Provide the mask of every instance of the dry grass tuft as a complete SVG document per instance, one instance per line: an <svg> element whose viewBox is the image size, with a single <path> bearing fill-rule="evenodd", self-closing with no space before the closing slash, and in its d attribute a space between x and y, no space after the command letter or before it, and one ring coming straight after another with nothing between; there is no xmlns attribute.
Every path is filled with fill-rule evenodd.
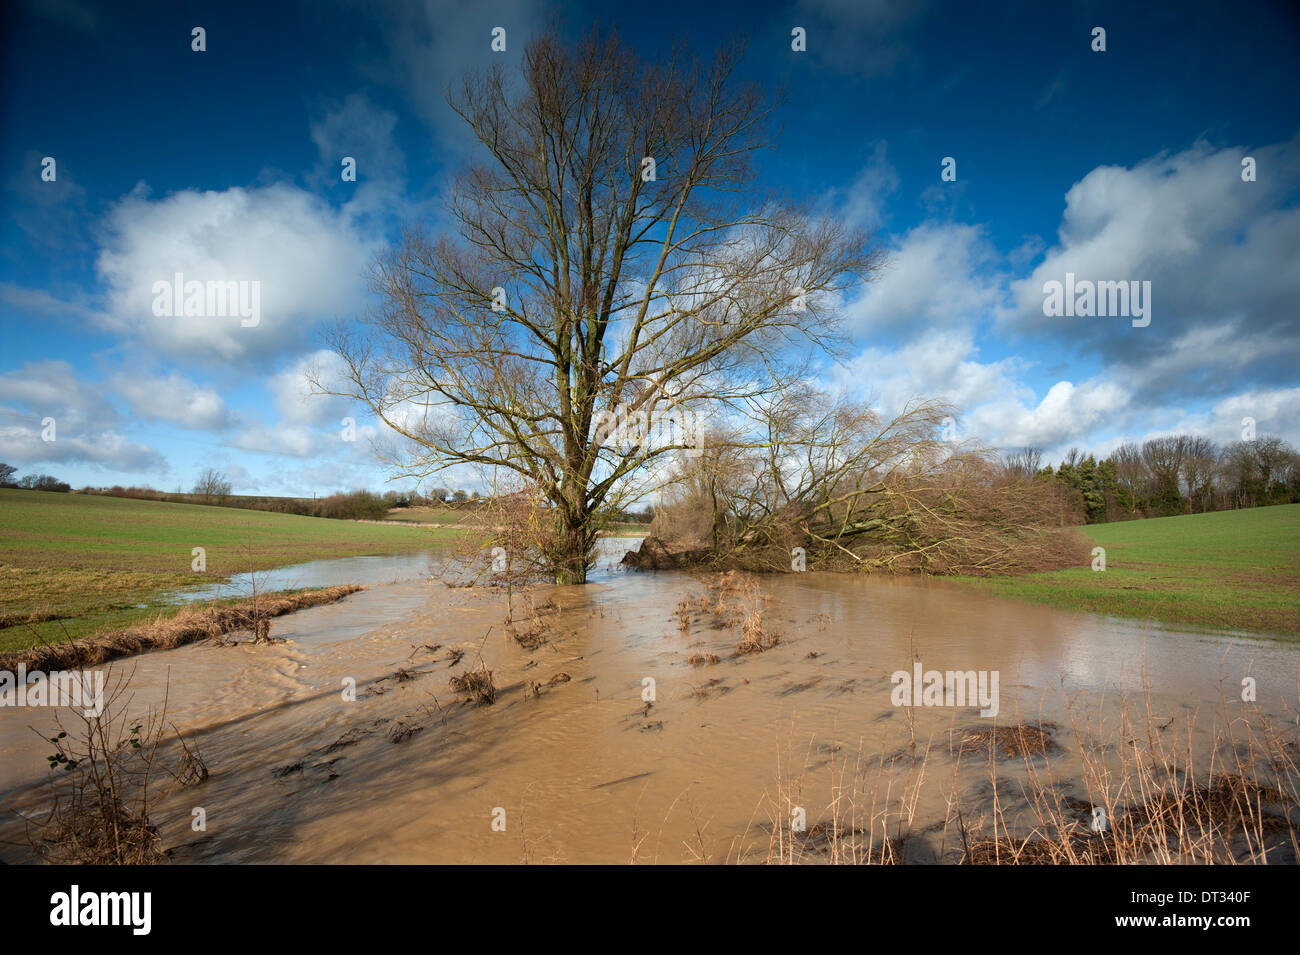
<svg viewBox="0 0 1300 955"><path fill-rule="evenodd" d="M1055 840L1033 837L1020 840L1010 837L1001 837L997 839L980 839L972 842L960 863L970 865L1057 865L1064 864L1109 865L1119 864L1125 861L1125 851L1111 835L1074 832Z"/></svg>
<svg viewBox="0 0 1300 955"><path fill-rule="evenodd" d="M745 654L761 652L776 646L780 641L780 634L766 630L763 625L763 613L759 610L753 610L746 617L742 626L742 638L736 645L738 653Z"/></svg>
<svg viewBox="0 0 1300 955"><path fill-rule="evenodd" d="M494 683L491 671L487 669L486 664L480 664L479 668L470 670L450 680L450 687L457 692L466 693L469 697L469 701L479 706L492 704L496 701L497 689Z"/></svg>
<svg viewBox="0 0 1300 955"><path fill-rule="evenodd" d="M1023 724L969 732L963 737L959 745L959 752L963 753L995 751L999 757L1009 758L1034 755L1044 755L1053 750L1056 745L1052 737L1056 727L1048 722L1037 725Z"/></svg>
<svg viewBox="0 0 1300 955"><path fill-rule="evenodd" d="M416 734L422 731L425 727L422 725L410 723L399 719L389 728L388 737L391 742L396 744L404 742Z"/></svg>
<svg viewBox="0 0 1300 955"><path fill-rule="evenodd" d="M1243 827L1273 831L1285 830L1288 826L1287 817L1266 812L1265 807L1287 807L1291 800L1279 790L1236 773L1224 773L1210 777L1207 785L1195 785L1186 780L1175 786L1155 792L1145 801L1129 810L1117 827L1122 830L1143 829L1158 829L1172 836L1189 829L1201 831L1216 826Z"/></svg>
<svg viewBox="0 0 1300 955"><path fill-rule="evenodd" d="M1148 688L1141 700L1125 696L1118 706L1103 698L1089 702L1084 713L1067 697L1068 728L1042 720L964 734L956 730L945 748L911 747L899 761L884 749L846 754L839 745L791 740L789 757L779 751L775 793L763 796L767 817L752 843L746 835L734 841L727 857L738 862L854 864L909 861L975 865L1293 864L1300 860L1300 771L1295 727L1252 710L1239 715L1211 714L1209 727L1191 719L1176 731L1173 720L1154 715ZM972 779L962 753L985 753L987 780ZM823 820L803 833L791 821L814 816ZM1017 758L1021 766L1006 766L993 756ZM829 775L823 782L807 775L824 768Z"/></svg>
<svg viewBox="0 0 1300 955"><path fill-rule="evenodd" d="M551 627L547 622L534 618L527 627L520 629L511 624L506 625L507 634L524 649L529 651L537 649L549 642Z"/></svg>
<svg viewBox="0 0 1300 955"><path fill-rule="evenodd" d="M780 634L770 630L764 624L766 604L769 597L762 593L756 579L750 574L730 570L704 581L706 593L678 604L677 613L681 630L684 636L688 631L694 614L711 615L714 628L740 628L740 633L736 648L739 654L757 653L772 648L780 642Z"/></svg>
<svg viewBox="0 0 1300 955"><path fill-rule="evenodd" d="M819 822L808 828L806 832L794 833L795 855L828 858L840 856L851 857L856 864L888 865L901 865L904 861L904 839L897 838L871 843L869 833L858 827Z"/></svg>
<svg viewBox="0 0 1300 955"><path fill-rule="evenodd" d="M191 745L176 731L177 739L182 748L182 754L178 767L172 771L173 777L180 786L187 787L196 785L208 779L209 775L209 768L196 747Z"/></svg>

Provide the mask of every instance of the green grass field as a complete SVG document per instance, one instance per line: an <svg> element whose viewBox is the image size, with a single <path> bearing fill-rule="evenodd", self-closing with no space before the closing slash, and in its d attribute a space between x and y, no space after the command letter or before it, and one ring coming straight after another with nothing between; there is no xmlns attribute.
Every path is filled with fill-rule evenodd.
<svg viewBox="0 0 1300 955"><path fill-rule="evenodd" d="M17 649L41 639L52 640L120 627L159 614L163 591L217 582L232 574L336 557L404 552L434 547L458 535L456 531L335 520L232 508L81 495L0 489L0 649ZM193 547L205 548L206 573L191 569Z"/></svg>
<svg viewBox="0 0 1300 955"><path fill-rule="evenodd" d="M390 509L386 518L389 522L410 524L423 523L447 526L472 526L479 523L481 511L476 505L466 505L461 507L433 505ZM629 523L617 523L609 525L606 535L642 535L648 532L649 524Z"/></svg>
<svg viewBox="0 0 1300 955"><path fill-rule="evenodd" d="M969 584L1001 595L1082 611L1145 619L1200 628L1249 630L1300 637L1300 504L1094 525L1081 529L1105 551L1106 571L1081 568L1009 578L970 580Z"/></svg>
<svg viewBox="0 0 1300 955"><path fill-rule="evenodd" d="M395 523L428 523L444 525L474 524L478 522L480 513L477 507L468 505L463 507L443 506L434 505L399 508L391 508L385 520Z"/></svg>

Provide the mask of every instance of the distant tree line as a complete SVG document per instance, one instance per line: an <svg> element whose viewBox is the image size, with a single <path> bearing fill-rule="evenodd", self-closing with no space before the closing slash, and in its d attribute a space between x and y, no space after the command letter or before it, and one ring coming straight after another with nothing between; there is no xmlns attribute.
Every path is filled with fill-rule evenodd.
<svg viewBox="0 0 1300 955"><path fill-rule="evenodd" d="M433 506L436 502L422 495L408 492L389 491L381 495L363 489L337 493L319 498L232 495L227 484L200 481L191 492L168 492L142 486L82 487L77 493L178 503L202 504L310 516L358 520L383 520L391 508L419 506Z"/></svg>
<svg viewBox="0 0 1300 955"><path fill-rule="evenodd" d="M209 467L199 477L190 491L164 491L146 486L81 487L76 493L177 503L201 504L341 519L383 520L391 508L447 506L455 508L475 506L481 498L478 491L437 487L427 492L390 490L380 495L364 489L337 493L321 498L282 497L233 494L232 482L223 472ZM0 487L66 492L73 491L70 485L49 475L32 474L15 481L16 468L0 462Z"/></svg>
<svg viewBox="0 0 1300 955"><path fill-rule="evenodd" d="M239 495L232 494L232 483L223 472L209 467L200 475L191 491L168 492L145 486L82 487L76 493L177 503L192 503L341 519L383 520L393 508L428 507L473 508L486 503L479 492L438 486L422 493L418 490L391 490L379 495L366 490L336 493L323 498L309 498ZM49 475L32 474L15 481L16 468L0 462L0 487L70 492L71 486ZM648 524L653 517L649 507L640 510L628 509L613 514L614 522Z"/></svg>
<svg viewBox="0 0 1300 955"><path fill-rule="evenodd" d="M1072 447L1055 467L1045 462L1040 448L1030 447L1004 457L1001 465L1007 478L1050 482L1065 494L1064 508L1094 523L1300 502L1300 452L1277 437L1261 437L1220 446L1207 438L1183 434L1125 443L1104 459ZM190 492L166 492L143 486L82 487L78 493L185 503L198 503L330 518L382 520L392 508L445 506L474 508L487 502L476 492L438 486L427 490L392 490L379 494L361 489L314 498L233 495L229 478L211 467L202 473ZM71 492L71 485L48 474L28 474L16 480L17 468L0 462L0 487L59 492ZM653 515L649 508L621 510L612 516L616 522L649 523Z"/></svg>
<svg viewBox="0 0 1300 955"><path fill-rule="evenodd" d="M17 468L0 462L0 488L16 488L67 493L71 491L70 485L57 479L53 476L45 474L28 474L15 482L14 478Z"/></svg>
<svg viewBox="0 0 1300 955"><path fill-rule="evenodd" d="M1207 438L1189 435L1175 435L1150 439L1140 444L1128 441L1102 460L1073 447L1055 468L1043 462L1041 449L1028 448L1004 458L1004 466L1009 475L1053 482L1069 490L1089 523L1174 515L1300 502L1300 455L1289 443L1270 436L1220 446Z"/></svg>

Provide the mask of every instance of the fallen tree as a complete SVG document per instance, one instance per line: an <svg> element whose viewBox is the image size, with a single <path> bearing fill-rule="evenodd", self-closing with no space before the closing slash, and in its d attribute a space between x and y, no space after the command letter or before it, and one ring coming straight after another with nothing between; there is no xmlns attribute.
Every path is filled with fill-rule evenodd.
<svg viewBox="0 0 1300 955"><path fill-rule="evenodd" d="M978 576L1036 571L1084 564L1088 553L1086 542L1068 526L1082 521L1064 494L1050 484L1010 476L989 451L942 440L955 411L941 402L915 402L887 421L866 405L803 389L782 394L750 410L759 427L729 435L712 434L706 454L686 462L674 481L639 552L626 558L632 567L659 568L699 565L773 571L861 569Z"/></svg>

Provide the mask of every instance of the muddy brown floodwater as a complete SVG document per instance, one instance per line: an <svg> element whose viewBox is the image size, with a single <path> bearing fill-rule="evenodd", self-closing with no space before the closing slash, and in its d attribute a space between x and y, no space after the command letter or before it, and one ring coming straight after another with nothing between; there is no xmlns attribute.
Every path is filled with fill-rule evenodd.
<svg viewBox="0 0 1300 955"><path fill-rule="evenodd" d="M938 581L803 574L760 578L767 628L780 634L778 645L761 653L736 654L737 628L722 627L700 614L683 633L674 609L706 588L689 573L613 575L581 588L540 588L535 601L555 600L548 643L526 651L504 632L502 592L424 582L389 583L273 622L274 646L189 646L117 662L110 680L131 673L129 710L142 713L168 697L167 717L206 760L211 776L195 787L159 786L149 811L175 861L310 863L760 861L768 856L773 824L801 805L811 827L847 810L843 801L831 807L837 781L860 781L854 813L873 838L911 832L908 855L917 862L950 858L950 783L962 797L966 823L987 818L994 782L1013 791L1028 771L1023 761L956 757L949 743L969 730L1042 719L1059 727L1049 772L1070 796L1087 799L1075 729L1099 733L1109 751L1123 748L1118 717L1124 695L1163 725L1186 728L1209 760L1209 722L1238 710L1242 676L1256 677L1259 711L1294 729L1300 652L1295 644L1227 635L1190 634L1011 602ZM56 710L0 708L0 859L30 860L23 831L47 809L47 757ZM917 661L928 669L999 671L1000 713L993 721L973 708L893 706L890 675ZM471 706L447 685L481 653L499 689L494 705ZM206 812L206 832L190 830L195 807ZM342 687L349 676L357 682L356 702L344 701ZM642 702L645 679L654 680L654 703ZM715 655L717 663L692 665L691 654Z"/></svg>

